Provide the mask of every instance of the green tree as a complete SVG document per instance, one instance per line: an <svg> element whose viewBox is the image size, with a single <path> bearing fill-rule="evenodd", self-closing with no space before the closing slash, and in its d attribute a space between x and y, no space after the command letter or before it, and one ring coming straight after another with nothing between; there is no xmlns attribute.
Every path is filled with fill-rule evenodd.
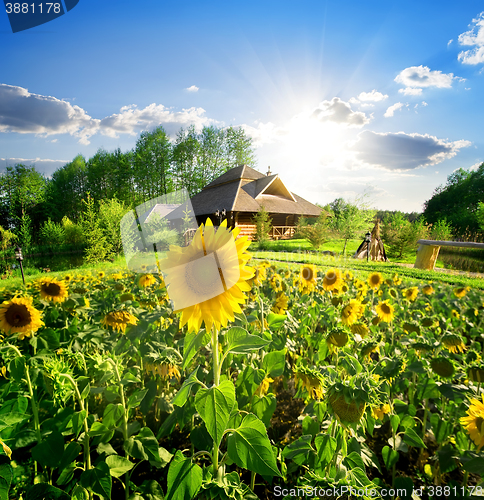
<svg viewBox="0 0 484 500"><path fill-rule="evenodd" d="M402 258L405 253L417 249L417 240L429 238L429 228L423 218L412 223L405 218L402 213L398 212L392 216L388 222L383 225L382 234L382 238L385 244L388 255L395 258Z"/></svg>
<svg viewBox="0 0 484 500"><path fill-rule="evenodd" d="M100 217L99 218L98 209L95 205L93 197L91 197L90 193L87 193L86 199L83 199L83 203L84 209L81 215L81 225L86 242L85 259L87 263L96 263L108 260L112 253L112 249L103 230Z"/></svg>
<svg viewBox="0 0 484 500"><path fill-rule="evenodd" d="M271 218L269 214L262 205L260 209L256 214L253 219L255 223L255 232L253 236L254 241L258 242L261 247L268 242L270 238L269 235L272 229L272 222Z"/></svg>
<svg viewBox="0 0 484 500"><path fill-rule="evenodd" d="M320 248L328 239L328 213L323 209L315 222L316 223L303 225L300 219L300 225L297 230L302 237L309 241L316 250Z"/></svg>
<svg viewBox="0 0 484 500"><path fill-rule="evenodd" d="M337 232L344 241L343 253L346 253L347 240L360 237L362 233L367 232L374 219L376 211L371 209L367 194L366 193L358 197L353 202L347 201L342 198L335 199L330 205L332 216L329 223L332 230Z"/></svg>
<svg viewBox="0 0 484 500"><path fill-rule="evenodd" d="M40 233L41 238L45 243L49 245L54 246L60 245L65 242L65 229L62 223L56 223L51 220L51 218L48 218L41 228Z"/></svg>
<svg viewBox="0 0 484 500"><path fill-rule="evenodd" d="M120 225L122 218L130 209L124 205L125 204L114 198L110 200L101 200L99 208L99 216L101 228L106 240L107 246L109 249L109 257L122 253L123 248Z"/></svg>

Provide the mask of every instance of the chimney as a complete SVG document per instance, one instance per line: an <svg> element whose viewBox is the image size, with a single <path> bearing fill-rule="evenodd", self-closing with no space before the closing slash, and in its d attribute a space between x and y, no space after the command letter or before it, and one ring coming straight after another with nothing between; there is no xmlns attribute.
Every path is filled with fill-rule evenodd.
<svg viewBox="0 0 484 500"><path fill-rule="evenodd" d="M271 175L271 171L270 168L272 167L268 166L268 170L266 174L266 176L270 176Z"/></svg>

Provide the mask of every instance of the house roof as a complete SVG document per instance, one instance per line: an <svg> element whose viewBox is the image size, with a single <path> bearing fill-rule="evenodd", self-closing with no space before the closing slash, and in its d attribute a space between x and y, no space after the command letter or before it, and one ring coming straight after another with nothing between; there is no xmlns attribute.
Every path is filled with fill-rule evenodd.
<svg viewBox="0 0 484 500"><path fill-rule="evenodd" d="M266 176L248 166L244 165L233 168L210 183L199 193L190 199L196 216L210 215L221 209L237 212L258 212L263 205L269 213L276 213L293 214L317 217L321 212L320 208L295 194L291 193L277 174Z"/></svg>

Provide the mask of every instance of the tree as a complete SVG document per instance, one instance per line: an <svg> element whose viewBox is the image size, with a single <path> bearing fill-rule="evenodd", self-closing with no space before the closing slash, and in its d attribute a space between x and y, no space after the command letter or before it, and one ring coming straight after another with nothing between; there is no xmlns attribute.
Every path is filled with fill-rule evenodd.
<svg viewBox="0 0 484 500"><path fill-rule="evenodd" d="M301 217L297 231L304 238L308 240L315 249L319 249L328 239L328 213L324 210L322 210L315 223L311 224L302 225L304 222L304 218ZM301 223L301 218L303 220Z"/></svg>
<svg viewBox="0 0 484 500"><path fill-rule="evenodd" d="M88 192L86 199L82 199L83 203L84 209L81 215L81 222L80 222L87 245L85 251L85 260L89 263L95 263L104 261L108 259L112 253L112 249L102 228L101 221L98 215L98 211L95 205L94 200Z"/></svg>
<svg viewBox="0 0 484 500"><path fill-rule="evenodd" d="M124 205L125 204L114 198L110 200L102 200L99 207L99 214L100 224L109 249L108 255L111 256L122 253L123 247L120 225L122 218L130 209Z"/></svg>
<svg viewBox="0 0 484 500"><path fill-rule="evenodd" d="M261 247L268 242L270 238L269 234L272 228L272 221L270 216L263 206L262 206L253 219L256 227L255 232L253 237L254 241L258 242Z"/></svg>
<svg viewBox="0 0 484 500"><path fill-rule="evenodd" d="M368 194L366 193L361 196L355 198L354 202L347 201L342 198L335 199L330 205L333 216L329 222L331 229L337 232L344 241L343 255L345 254L348 239L359 237L363 233L368 230L375 216L376 211L369 208Z"/></svg>
<svg viewBox="0 0 484 500"><path fill-rule="evenodd" d="M417 240L428 238L429 232L429 228L424 219L422 218L412 223L405 218L402 213L398 212L393 215L389 221L383 225L382 234L382 238L386 246L387 253L392 257L401 258L407 252L417 248Z"/></svg>

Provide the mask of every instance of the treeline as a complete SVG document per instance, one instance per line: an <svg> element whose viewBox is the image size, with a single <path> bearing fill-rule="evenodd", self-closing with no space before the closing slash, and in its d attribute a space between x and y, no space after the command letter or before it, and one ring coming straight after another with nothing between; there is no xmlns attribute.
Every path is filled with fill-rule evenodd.
<svg viewBox="0 0 484 500"><path fill-rule="evenodd" d="M93 205L90 209L105 217L106 224L112 212L118 215L146 201L184 187L192 197L207 184L228 170L240 164L255 166L256 160L251 138L247 137L243 129L231 127L226 128L204 127L199 133L193 126L186 129L180 129L174 140L170 139L161 125L152 132L142 132L133 150L122 152L119 148L111 152L101 149L91 158L87 159L80 155L56 171L48 178L36 170L35 166L16 165L7 167L6 172L0 175L0 236L2 247L14 241L27 249L33 245L85 244L89 229L86 225L87 201Z"/></svg>
<svg viewBox="0 0 484 500"><path fill-rule="evenodd" d="M423 215L428 222L434 224L440 221L444 220L451 226L454 237L465 239L480 239L484 230L484 162L477 170L471 171L460 169L451 174L447 179L446 185L436 188L430 200L425 202Z"/></svg>

